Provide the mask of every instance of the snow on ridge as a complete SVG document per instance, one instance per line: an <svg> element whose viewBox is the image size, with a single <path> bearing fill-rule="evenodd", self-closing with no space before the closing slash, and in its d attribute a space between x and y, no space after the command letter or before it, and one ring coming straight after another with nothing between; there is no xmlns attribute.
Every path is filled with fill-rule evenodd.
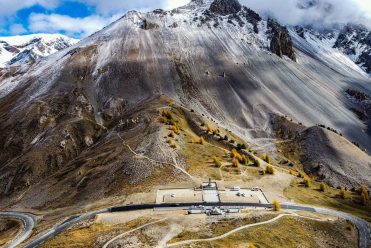
<svg viewBox="0 0 371 248"><path fill-rule="evenodd" d="M18 66L52 54L71 46L79 42L79 40L71 38L61 34L47 34L43 33L41 34L35 34L14 36L4 37L0 37L0 68L11 66Z"/></svg>
<svg viewBox="0 0 371 248"><path fill-rule="evenodd" d="M16 36L0 37L0 41L4 41L10 45L15 46L21 46L26 44L30 42L31 40L39 38L46 42L50 42L61 38L72 43L76 43L80 40L72 38L71 38L61 34L53 34L39 33L39 34L19 35Z"/></svg>

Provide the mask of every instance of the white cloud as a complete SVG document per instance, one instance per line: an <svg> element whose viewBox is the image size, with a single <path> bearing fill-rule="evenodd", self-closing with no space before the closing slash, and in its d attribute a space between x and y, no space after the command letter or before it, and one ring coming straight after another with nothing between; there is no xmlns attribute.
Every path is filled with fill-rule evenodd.
<svg viewBox="0 0 371 248"><path fill-rule="evenodd" d="M59 4L59 0L0 0L0 15L1 17L10 16L22 9L30 7L38 4L39 5L47 9L52 9L56 8Z"/></svg>
<svg viewBox="0 0 371 248"><path fill-rule="evenodd" d="M10 26L10 33L13 35L18 35L24 33L28 32L27 31L23 25L21 24L14 24Z"/></svg>
<svg viewBox="0 0 371 248"><path fill-rule="evenodd" d="M48 33L63 32L70 36L80 37L84 37L90 35L96 31L101 29L110 23L113 19L112 17L106 18L96 15L90 16L83 18L73 18L69 16L65 15L53 14L49 15L43 14L31 14L29 21L30 22L29 29L32 32L46 32Z"/></svg>
<svg viewBox="0 0 371 248"><path fill-rule="evenodd" d="M133 9L141 11L148 11L159 8L165 9L167 10L182 6L190 2L192 0L133 0L108 0L104 1L98 0L77 0L90 5L95 6L98 12L105 15L121 13L122 14L127 11Z"/></svg>
<svg viewBox="0 0 371 248"><path fill-rule="evenodd" d="M62 32L68 35L80 38L85 37L103 28L123 15L129 10L135 9L141 11L148 11L159 8L168 9L172 9L186 4L191 0L147 0L131 1L111 0L107 1L93 0L77 0L79 1L92 6L96 7L97 14L83 18L73 18L67 15L51 14L50 15L33 13L29 19L29 30L32 32L48 32L46 33Z"/></svg>
<svg viewBox="0 0 371 248"><path fill-rule="evenodd" d="M288 25L305 24L311 24L319 26L330 25L336 23L345 23L352 22L365 24L367 26L371 27L371 22L368 16L371 15L371 2L367 0L318 0L319 4L318 5L308 9L302 9L298 8L298 3L307 1L305 0L240 0L241 3L263 15L269 15L277 18L280 22Z"/></svg>

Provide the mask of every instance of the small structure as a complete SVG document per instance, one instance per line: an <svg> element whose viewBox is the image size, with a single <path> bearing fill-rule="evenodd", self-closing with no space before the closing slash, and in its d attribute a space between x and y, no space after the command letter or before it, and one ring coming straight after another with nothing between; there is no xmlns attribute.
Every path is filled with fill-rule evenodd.
<svg viewBox="0 0 371 248"><path fill-rule="evenodd" d="M240 213L240 209L238 208L229 208L228 210L227 208L227 213Z"/></svg>
<svg viewBox="0 0 371 248"><path fill-rule="evenodd" d="M199 208L189 208L188 211L189 216L191 214L202 214L203 212L203 210Z"/></svg>
<svg viewBox="0 0 371 248"><path fill-rule="evenodd" d="M239 186L235 186L230 190L235 191L240 191L241 188Z"/></svg>
<svg viewBox="0 0 371 248"><path fill-rule="evenodd" d="M213 207L211 210L207 210L206 213L208 215L224 215L225 213L224 211L217 207Z"/></svg>

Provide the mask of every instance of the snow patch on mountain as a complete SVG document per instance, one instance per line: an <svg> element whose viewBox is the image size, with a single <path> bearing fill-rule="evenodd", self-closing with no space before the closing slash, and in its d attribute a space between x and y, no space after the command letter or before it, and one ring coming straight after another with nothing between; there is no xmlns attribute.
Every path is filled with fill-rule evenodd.
<svg viewBox="0 0 371 248"><path fill-rule="evenodd" d="M358 71L362 70L367 73L371 74L371 32L367 30L364 26L349 24L342 27L339 27L328 30L322 30L320 31L309 27L307 28L298 26L290 29L290 31L292 36L298 36L305 40L315 51L318 56L323 56L323 59L332 59L331 63L344 65ZM302 43L297 38L296 43Z"/></svg>
<svg viewBox="0 0 371 248"><path fill-rule="evenodd" d="M79 40L70 38L66 36L59 34L33 34L29 35L18 36L4 37L0 37L0 68L12 66L17 66L34 61L40 58L48 56L56 52L76 44Z"/></svg>

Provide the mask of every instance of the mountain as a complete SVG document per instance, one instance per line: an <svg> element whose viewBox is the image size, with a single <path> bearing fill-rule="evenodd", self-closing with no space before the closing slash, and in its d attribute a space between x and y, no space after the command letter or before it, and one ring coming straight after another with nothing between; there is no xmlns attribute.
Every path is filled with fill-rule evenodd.
<svg viewBox="0 0 371 248"><path fill-rule="evenodd" d="M16 36L4 37L0 37L0 68L8 66L18 66L26 63L33 62L38 59L44 57L48 56L58 51L62 50L75 44L79 41L66 36L58 34L33 34L31 35Z"/></svg>
<svg viewBox="0 0 371 248"><path fill-rule="evenodd" d="M371 95L371 78L343 53L333 48L329 42L332 38L321 39L314 35L315 40L305 39L294 30L285 27L272 19L264 19L252 10L235 1L219 0L195 0L185 6L169 11L157 10L147 13L131 11L109 26L74 45L37 61L28 67L13 67L0 70L0 195L0 204L24 206L40 209L64 206L113 197L121 197L162 185L188 182L194 180L192 173L208 178L206 167L197 167L204 158L199 154L202 150L202 138L198 147L191 146L202 136L211 144L208 148L219 147L225 156L225 149L250 147L245 153L255 159L258 153L272 153L276 160L281 156L275 142L282 139L296 148L287 151L296 155L308 173L315 176L317 165L323 161L323 179L333 186L358 187L361 183L371 187L370 177L371 167L362 163L371 161L369 155L360 149L371 151L371 138L366 121L361 119L355 112L355 107L364 103L354 102L347 92ZM347 181L341 174L353 170L353 164L362 164L363 173L354 173ZM328 149L307 149L323 139ZM335 171L337 176L327 177L329 171L343 162L340 169ZM329 130L308 132L319 124ZM327 154L317 155L320 151L331 152L331 161L325 160ZM218 127L213 132L205 129L207 123ZM352 152L354 161L345 159L347 152ZM346 143L345 150L338 146Z"/></svg>
<svg viewBox="0 0 371 248"><path fill-rule="evenodd" d="M367 73L371 73L371 31L362 25L348 24L341 27L335 27L331 29L318 30L317 28L297 26L292 29L300 36L308 42L319 48L323 51L325 50L329 53L341 53L347 56L352 61Z"/></svg>

